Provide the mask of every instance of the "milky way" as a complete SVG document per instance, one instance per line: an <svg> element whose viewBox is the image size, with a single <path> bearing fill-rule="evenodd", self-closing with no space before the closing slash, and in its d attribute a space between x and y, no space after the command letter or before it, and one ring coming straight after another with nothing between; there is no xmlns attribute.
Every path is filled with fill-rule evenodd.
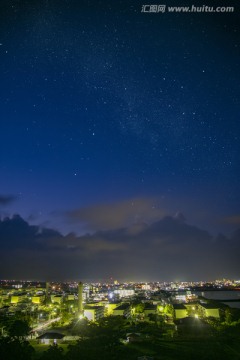
<svg viewBox="0 0 240 360"><path fill-rule="evenodd" d="M239 226L240 127L239 118L240 91L239 40L239 5L234 3L234 13L213 14L203 13L195 14L141 13L143 3L139 1L106 1L51 1L6 1L1 4L0 39L1 104L0 115L0 211L2 218L18 214L30 224L54 229L65 236L70 232L76 232L76 236L85 236L85 232L111 231L111 218L107 227L98 228L84 217L87 211L104 210L116 211L118 228L126 228L139 222L150 225L166 216L174 217L177 212L183 213L188 223L206 230L215 236L221 231L229 237ZM68 214L84 214L82 219ZM139 204L140 208L134 206L128 211L131 203Z"/></svg>

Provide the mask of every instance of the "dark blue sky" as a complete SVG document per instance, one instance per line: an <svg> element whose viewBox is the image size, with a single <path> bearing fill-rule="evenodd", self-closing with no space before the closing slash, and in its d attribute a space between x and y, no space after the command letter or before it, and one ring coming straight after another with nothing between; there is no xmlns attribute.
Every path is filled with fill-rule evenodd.
<svg viewBox="0 0 240 360"><path fill-rule="evenodd" d="M100 236L112 257L119 250L118 231L144 224L151 227L153 223L165 221L165 216L179 220L177 213L183 213L187 225L206 230L215 238L220 231L230 238L240 223L239 195L240 159L240 110L239 4L219 1L218 6L235 6L234 13L195 13L180 14L164 13L141 13L143 1L62 1L2 1L0 7L0 69L1 77L0 94L1 100L0 119L0 210L3 226L5 216L20 215L30 229L32 224L38 226L37 235L44 228L53 229L68 243L65 237L69 232L75 232L76 239L84 238L86 231L94 237L96 231L107 232ZM100 277L107 277L113 270L99 265L105 255L100 245L100 253L91 259ZM87 270L74 268L66 276L77 278L76 272L81 271L87 279ZM8 233L0 228L1 243L8 241ZM115 271L117 277L124 277L120 260ZM12 257L19 246L17 236L12 245ZM25 259L31 258L31 245L27 256L25 245L21 256ZM158 270L148 271L147 278L160 276ZM55 257L69 262L77 256L77 251L67 260L52 252ZM142 232L138 232L140 248L144 249ZM32 276L44 277L38 266ZM234 276L236 270L226 268L226 274ZM4 276L15 276L2 266ZM28 277L28 268L24 267L22 276ZM92 239L92 248L98 249L99 245ZM186 278L190 268L186 267L182 273ZM126 248L125 258L133 257ZM195 276L201 276L201 269L196 269ZM179 272L174 268L170 278ZM162 235L154 230L154 238ZM204 276L211 276L210 267ZM218 271L216 262L216 275L224 275ZM136 279L138 273L133 261ZM13 228L17 224L9 220ZM167 1L167 6L175 3ZM180 246L177 252L182 255Z"/></svg>

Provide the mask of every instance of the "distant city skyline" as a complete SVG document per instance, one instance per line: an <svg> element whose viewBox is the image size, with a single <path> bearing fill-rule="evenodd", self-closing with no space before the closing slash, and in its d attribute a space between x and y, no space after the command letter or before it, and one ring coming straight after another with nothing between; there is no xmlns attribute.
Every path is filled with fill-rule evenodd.
<svg viewBox="0 0 240 360"><path fill-rule="evenodd" d="M239 273L240 235L240 137L239 108L240 101L239 30L239 3L233 1L234 11L230 13L142 13L143 3L138 0L108 2L83 0L79 3L53 0L28 2L24 0L2 3L0 14L0 70L1 74L0 97L2 105L0 111L0 243L1 250L0 277L8 278L25 277L52 279L104 278L133 279L166 279L237 278Z"/></svg>

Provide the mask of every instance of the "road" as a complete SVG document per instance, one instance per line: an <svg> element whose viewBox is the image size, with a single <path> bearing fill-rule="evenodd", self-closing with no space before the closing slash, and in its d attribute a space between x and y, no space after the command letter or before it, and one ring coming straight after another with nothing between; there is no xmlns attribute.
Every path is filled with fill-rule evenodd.
<svg viewBox="0 0 240 360"><path fill-rule="evenodd" d="M55 322L60 320L61 318L62 317L59 317L52 319L45 322L33 328L32 331L38 331L43 330L43 329L48 327L51 324Z"/></svg>

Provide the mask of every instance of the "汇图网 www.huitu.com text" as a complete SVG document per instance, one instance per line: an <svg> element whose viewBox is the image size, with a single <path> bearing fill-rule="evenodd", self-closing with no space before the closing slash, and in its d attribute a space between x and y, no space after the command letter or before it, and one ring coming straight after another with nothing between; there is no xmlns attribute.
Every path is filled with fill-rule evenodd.
<svg viewBox="0 0 240 360"><path fill-rule="evenodd" d="M225 13L229 12L230 13L234 12L234 7L226 6L227 7L219 6L206 6L208 5L197 6L193 5L189 6L170 6L153 4L151 5L142 5L142 7L141 12L146 13L198 13Z"/></svg>

